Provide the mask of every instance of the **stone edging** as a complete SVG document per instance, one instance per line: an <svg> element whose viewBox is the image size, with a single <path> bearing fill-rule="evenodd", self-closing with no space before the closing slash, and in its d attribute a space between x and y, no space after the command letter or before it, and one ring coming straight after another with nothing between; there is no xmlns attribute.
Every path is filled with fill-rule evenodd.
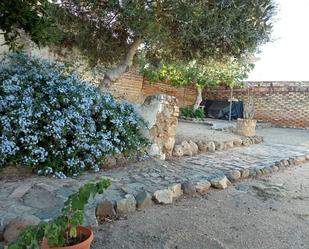
<svg viewBox="0 0 309 249"><path fill-rule="evenodd" d="M186 156L193 156L199 153L203 153L219 151L230 149L234 147L246 146L250 146L252 144L258 144L263 142L264 138L261 136L255 136L251 137L243 137L238 139L230 140L222 142L216 141L212 141L208 142L202 141L193 142L192 140L184 141L183 141L179 144L175 145L173 151L173 156L177 157Z"/></svg>
<svg viewBox="0 0 309 249"><path fill-rule="evenodd" d="M277 172L286 168L290 168L294 166L298 166L306 162L309 162L309 154L300 156L287 159L283 159L272 164L273 165L262 167L257 167L239 170L233 170L229 171L223 175L214 176L210 179L197 182L187 181L180 183L175 183L175 184L163 189L159 189L151 193L144 191L139 192L136 196L129 194L125 195L125 197L115 202L106 200L98 204L96 208L95 214L98 221L106 221L111 222L113 218L124 216L135 211L150 207L154 204L170 204L183 195L189 195L197 193L202 194L208 192L211 188L224 190L233 184L231 183L234 182L251 177L255 177L272 173Z"/></svg>

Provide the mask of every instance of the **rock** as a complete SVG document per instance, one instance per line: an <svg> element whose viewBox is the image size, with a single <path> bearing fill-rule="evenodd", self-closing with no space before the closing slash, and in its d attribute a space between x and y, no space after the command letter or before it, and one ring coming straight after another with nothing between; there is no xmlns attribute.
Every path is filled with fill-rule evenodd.
<svg viewBox="0 0 309 249"><path fill-rule="evenodd" d="M241 177L241 172L238 170L233 170L229 172L228 171L227 175L226 175L229 181L234 182L240 179Z"/></svg>
<svg viewBox="0 0 309 249"><path fill-rule="evenodd" d="M162 189L164 190L157 190L153 195L153 197L156 203L161 204L171 204L173 201L173 192L171 190L167 189Z"/></svg>
<svg viewBox="0 0 309 249"><path fill-rule="evenodd" d="M210 182L212 187L219 189L226 189L230 183L226 176L224 176L218 177L220 176L213 178Z"/></svg>
<svg viewBox="0 0 309 249"><path fill-rule="evenodd" d="M112 218L116 216L116 214L113 203L111 201L105 200L97 205L96 210L96 215L97 219L102 220L106 218Z"/></svg>
<svg viewBox="0 0 309 249"><path fill-rule="evenodd" d="M207 144L202 141L198 141L197 144L199 151L203 153L207 152L208 148L208 144Z"/></svg>
<svg viewBox="0 0 309 249"><path fill-rule="evenodd" d="M192 154L194 155L198 154L199 149L198 148L197 144L194 142L190 140L189 139L189 144L191 148Z"/></svg>
<svg viewBox="0 0 309 249"><path fill-rule="evenodd" d="M267 167L263 167L261 170L263 174L270 174L272 172L271 168L266 166Z"/></svg>
<svg viewBox="0 0 309 249"><path fill-rule="evenodd" d="M194 155L193 154L191 147L191 146L187 141L183 141L181 144L183 149L183 155L190 156Z"/></svg>
<svg viewBox="0 0 309 249"><path fill-rule="evenodd" d="M136 197L135 196L137 207L137 208L142 209L150 207L153 205L152 197L151 196L148 192L144 191L143 191L139 193L138 193Z"/></svg>
<svg viewBox="0 0 309 249"><path fill-rule="evenodd" d="M129 194L128 194L124 196L126 197L116 202L116 210L117 214L122 215L127 215L127 214L135 211L136 209L136 201L133 195Z"/></svg>
<svg viewBox="0 0 309 249"><path fill-rule="evenodd" d="M288 167L289 165L289 164L288 160L282 160L279 162L283 164L283 166Z"/></svg>
<svg viewBox="0 0 309 249"><path fill-rule="evenodd" d="M215 152L216 148L215 144L213 143L215 142L209 142L208 144L208 148L209 152Z"/></svg>
<svg viewBox="0 0 309 249"><path fill-rule="evenodd" d="M15 218L9 222L4 231L3 237L6 242L10 243L16 241L21 231L26 227L30 225L36 225L40 223L40 219L37 217L33 215L26 215L26 214Z"/></svg>
<svg viewBox="0 0 309 249"><path fill-rule="evenodd" d="M254 177L257 176L256 170L251 168L250 170L249 168L250 176Z"/></svg>
<svg viewBox="0 0 309 249"><path fill-rule="evenodd" d="M184 155L183 149L182 145L175 145L173 151L173 155L177 157L180 157Z"/></svg>
<svg viewBox="0 0 309 249"><path fill-rule="evenodd" d="M244 138L243 140L242 138L242 143L244 146L248 146L251 145L251 142L249 138Z"/></svg>
<svg viewBox="0 0 309 249"><path fill-rule="evenodd" d="M111 156L107 158L105 162L103 167L108 168L112 168L116 166L117 164L116 158L112 156Z"/></svg>
<svg viewBox="0 0 309 249"><path fill-rule="evenodd" d="M230 149L234 147L234 145L233 141L226 141L224 144L224 149Z"/></svg>
<svg viewBox="0 0 309 249"><path fill-rule="evenodd" d="M241 178L248 178L250 174L250 173L249 169L244 169L242 170L241 171Z"/></svg>
<svg viewBox="0 0 309 249"><path fill-rule="evenodd" d="M305 156L306 160L309 160L309 154Z"/></svg>
<svg viewBox="0 0 309 249"><path fill-rule="evenodd" d="M114 157L116 160L117 166L121 166L126 164L128 161L126 157L122 154L115 154Z"/></svg>
<svg viewBox="0 0 309 249"><path fill-rule="evenodd" d="M233 140L233 145L236 146L241 146L242 144L242 140L240 139L237 139Z"/></svg>
<svg viewBox="0 0 309 249"><path fill-rule="evenodd" d="M294 166L295 164L294 160L295 159L291 158L289 159L288 160L289 166ZM280 167L279 166L279 168L280 168Z"/></svg>
<svg viewBox="0 0 309 249"><path fill-rule="evenodd" d="M197 182L197 185L196 183L195 188L196 192L200 193L204 193L208 191L210 189L211 185L211 183L209 181L205 180Z"/></svg>
<svg viewBox="0 0 309 249"><path fill-rule="evenodd" d="M181 187L184 194L190 195L195 193L196 191L194 184L190 181L185 181L185 182L181 184Z"/></svg>
<svg viewBox="0 0 309 249"><path fill-rule="evenodd" d="M278 172L279 171L279 167L275 165L272 165L271 168L273 172Z"/></svg>
<svg viewBox="0 0 309 249"><path fill-rule="evenodd" d="M172 186L171 186L168 188L172 193L173 200L178 198L183 195L183 191L181 187L181 184L179 183L177 184L176 184Z"/></svg>
<svg viewBox="0 0 309 249"><path fill-rule="evenodd" d="M255 171L257 176L261 176L263 174L260 168L255 168Z"/></svg>
<svg viewBox="0 0 309 249"><path fill-rule="evenodd" d="M215 150L224 150L225 149L224 144L224 143L216 141L214 142L215 146Z"/></svg>
<svg viewBox="0 0 309 249"><path fill-rule="evenodd" d="M306 157L304 156L299 156L295 159L297 160L297 164L301 164L306 162Z"/></svg>

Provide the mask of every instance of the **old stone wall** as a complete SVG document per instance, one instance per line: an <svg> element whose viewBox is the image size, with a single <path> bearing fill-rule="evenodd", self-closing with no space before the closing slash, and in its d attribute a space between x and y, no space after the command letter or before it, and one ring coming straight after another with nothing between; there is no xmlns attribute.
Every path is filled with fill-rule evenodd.
<svg viewBox="0 0 309 249"><path fill-rule="evenodd" d="M309 128L309 82L248 82L250 96L252 96L254 104L254 119L270 122L276 125L287 127L296 127ZM227 100L230 96L230 90L223 87L211 89L204 89L203 95L204 99L219 100ZM242 88L235 88L233 96L240 100L244 101L245 106L248 102L248 89Z"/></svg>
<svg viewBox="0 0 309 249"><path fill-rule="evenodd" d="M142 105L137 105L136 108L137 112L143 117L147 124L147 128L142 131L145 137L149 139L152 144L148 152L152 156L156 156L165 161L166 156L171 156L174 147L175 141L176 130L178 121L179 109L178 104L176 98L168 95L160 94L156 95L148 96Z"/></svg>

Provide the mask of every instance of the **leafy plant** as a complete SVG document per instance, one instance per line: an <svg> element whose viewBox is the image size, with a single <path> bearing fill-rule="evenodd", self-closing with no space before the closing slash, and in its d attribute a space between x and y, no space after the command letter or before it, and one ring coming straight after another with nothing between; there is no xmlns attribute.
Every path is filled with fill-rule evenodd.
<svg viewBox="0 0 309 249"><path fill-rule="evenodd" d="M39 174L53 174L60 178L70 175L77 175L84 170L89 169L96 171L103 165L106 158L114 154L122 153L127 155L141 151L148 143L139 131L144 122L134 110L133 106L125 102L116 101L110 94L101 94L96 88L88 82L82 81L75 73L67 72L65 67L59 64L37 59L21 54L13 54L5 58L0 67L0 168L9 165L24 165L30 167Z"/></svg>
<svg viewBox="0 0 309 249"><path fill-rule="evenodd" d="M180 108L180 116L182 117L189 118L187 117L194 118L205 118L206 116L203 108L199 108L195 110L194 110L192 106L186 106L188 107L184 107Z"/></svg>
<svg viewBox="0 0 309 249"><path fill-rule="evenodd" d="M0 30L2 30L4 35L5 42L12 50L16 50L20 48L24 44L20 44L17 40L20 38L22 31L29 35L32 40L39 45L45 45L49 43L57 41L59 38L59 32L54 21L50 16L47 11L49 3L49 0L29 0L25 1L21 0L1 0L0 5Z"/></svg>
<svg viewBox="0 0 309 249"><path fill-rule="evenodd" d="M49 222L41 222L40 224L27 227L21 234L18 239L16 243L9 245L8 249L36 249L40 248L43 238L47 239L49 246L54 247L58 247L65 246L70 239L77 237L77 226L82 225L84 220L84 212L85 206L88 202L89 198L97 194L101 194L110 186L111 182L107 179L104 179L96 183L88 183L82 186L77 192L70 196L66 202L64 207L61 212L60 216L53 220Z"/></svg>

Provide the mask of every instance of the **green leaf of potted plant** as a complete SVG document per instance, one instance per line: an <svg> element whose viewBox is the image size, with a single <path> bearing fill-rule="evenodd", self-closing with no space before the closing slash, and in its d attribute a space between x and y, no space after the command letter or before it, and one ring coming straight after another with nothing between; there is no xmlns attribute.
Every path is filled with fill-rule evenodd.
<svg viewBox="0 0 309 249"><path fill-rule="evenodd" d="M96 183L88 183L84 185L75 193L71 195L65 203L65 205L60 215L54 220L47 222L42 222L39 224L34 226L30 226L25 229L19 237L16 243L9 245L8 249L35 249L39 248L48 249L89 249L94 236L92 230L86 227L82 226L84 219L84 209L90 197L98 194L102 194L111 184L110 180L106 179Z"/></svg>

